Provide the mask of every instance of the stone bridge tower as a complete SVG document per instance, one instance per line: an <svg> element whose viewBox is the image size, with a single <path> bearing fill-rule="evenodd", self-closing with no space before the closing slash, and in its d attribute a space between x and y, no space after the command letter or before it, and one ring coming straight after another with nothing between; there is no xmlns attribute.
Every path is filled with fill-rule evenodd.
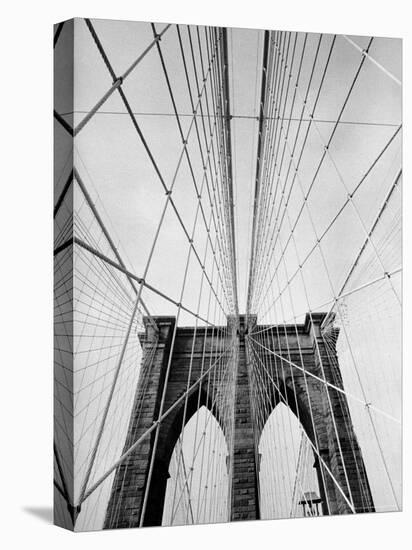
<svg viewBox="0 0 412 550"><path fill-rule="evenodd" d="M235 363L234 405L233 444L230 450L231 492L231 521L259 519L259 470L257 446L260 437L253 417L251 390L254 375L250 367L253 352L250 343L253 333L264 330L266 326L256 325L256 316L240 316L239 319L229 318L227 327L202 328L177 327L165 396L164 411L178 402L160 425L157 445L144 519L144 526L161 525L170 459L182 428L183 419L189 420L203 405L213 412L223 431L227 435L224 410L233 380L218 385L212 376L208 378L208 391L201 384L200 390L191 392L187 400L183 398L188 386L188 372L190 372L189 386L195 383L214 364L230 341ZM319 450L320 458L315 454L315 464L324 514L339 514L351 512L343 493L350 495L356 512L374 511L373 501L360 449L354 431L345 394L332 387L344 389L335 350L326 345L320 328L326 314L307 314L303 325L281 325L271 336L270 345L263 355L270 376L277 376L277 385L269 384L267 390L269 404L266 421L279 401L287 402L292 411L300 420L314 447ZM154 317L158 330L145 320L145 333L141 335L144 357L125 445L125 450L157 421L176 319L172 317ZM154 431L147 437L116 471L106 515L104 528L139 526L154 441ZM287 355L278 353L279 349L288 350ZM332 328L336 340L339 330ZM332 385L326 386L323 378ZM215 344L220 340L221 348Z"/></svg>

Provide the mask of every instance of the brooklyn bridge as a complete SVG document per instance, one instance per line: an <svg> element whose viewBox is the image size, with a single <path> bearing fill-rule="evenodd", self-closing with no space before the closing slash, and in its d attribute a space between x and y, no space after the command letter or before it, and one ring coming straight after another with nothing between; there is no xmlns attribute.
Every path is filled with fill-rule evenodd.
<svg viewBox="0 0 412 550"><path fill-rule="evenodd" d="M55 63L55 237L54 260L55 332L54 483L56 524L75 530L173 525L401 510L401 179L401 56L399 39L78 19L56 25L54 39Z"/></svg>

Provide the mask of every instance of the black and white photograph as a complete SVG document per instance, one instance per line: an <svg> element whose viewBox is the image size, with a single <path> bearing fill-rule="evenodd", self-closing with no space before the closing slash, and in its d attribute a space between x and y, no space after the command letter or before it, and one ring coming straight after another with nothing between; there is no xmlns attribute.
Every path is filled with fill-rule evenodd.
<svg viewBox="0 0 412 550"><path fill-rule="evenodd" d="M76 531L395 512L402 510L402 44L401 38L78 18L54 25L54 523Z"/></svg>

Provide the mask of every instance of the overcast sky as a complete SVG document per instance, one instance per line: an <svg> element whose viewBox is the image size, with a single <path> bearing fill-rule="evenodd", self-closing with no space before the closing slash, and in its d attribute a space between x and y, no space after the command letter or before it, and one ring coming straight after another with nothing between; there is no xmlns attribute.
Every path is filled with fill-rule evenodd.
<svg viewBox="0 0 412 550"><path fill-rule="evenodd" d="M142 273L164 200L163 190L149 162L128 116L118 94L114 94L76 139L79 170L94 197L98 194L123 250L137 274ZM157 53L154 47L125 82L124 89L134 112L151 114L136 117L167 183L171 181L181 148L174 116L161 116L173 113ZM236 118L232 122L237 229L236 233L239 276L239 295L240 311L244 311L248 256L250 245L250 214L255 172L257 120ZM229 55L232 71L231 90L233 115L256 116L260 90L263 31L234 29L229 32ZM347 121L398 124L401 118L400 89L372 63L366 63L342 120ZM345 180L353 188L394 129L386 126L341 125L333 142L332 153ZM111 85L111 79L85 24L76 25L75 109L87 112ZM121 74L153 38L149 24L98 20L93 23L116 73ZM166 220L148 280L176 297L179 291L187 248L174 217L171 213ZM359 52L342 38L338 37L320 102L316 111L318 120L335 120L359 61ZM331 163L325 161L313 193L313 215L320 232L340 205L345 195ZM179 111L190 115L190 106L183 76L182 62L179 56L176 30L173 26L166 32L161 43ZM358 199L367 226L387 188L379 183L399 150L398 146L387 158ZM185 222L189 228L193 219L196 202L187 167L183 165L176 183L174 197ZM380 39L373 43L370 53L399 79L401 65L400 40ZM312 130L300 175L304 186L308 184L323 149L316 131ZM350 231L356 242L345 242L346 256L330 253L332 270L341 273L351 260L361 232ZM303 94L319 36L309 35L300 88ZM327 35L323 41L317 70L311 87L316 90L332 37ZM335 247L354 220L349 213L330 239L330 248ZM307 229L307 220L302 220L298 238L302 254L312 245ZM146 299L152 303L156 313L164 312L167 305L150 296ZM196 302L196 289L188 287L185 300L192 305ZM332 128L332 124L322 123L319 127L326 140ZM367 42L367 38L355 37L356 42L363 48ZM293 115L300 114L301 102L297 101ZM314 304L322 302L323 295L313 296ZM297 53L303 44L302 33L298 39ZM74 115L77 122L85 115L80 112ZM168 267L167 275L163 268L166 263ZM187 127L191 117L185 117ZM297 197L294 205L301 205Z"/></svg>
<svg viewBox="0 0 412 550"><path fill-rule="evenodd" d="M143 274L152 242L166 197L118 94L114 93L75 139L75 164L100 212L128 268L139 276ZM346 109L330 149L330 155L323 164L310 197L309 205L317 233L321 234L343 203L347 194L342 184L342 177L350 193L401 122L401 88L373 63L366 61ZM229 50L233 159L239 310L245 312L251 234L251 212L255 181L257 138L263 39L263 30L230 29L228 33ZM157 51L154 47L126 80L122 86L166 183L172 183L182 146ZM299 173L302 189L306 191L360 61L359 51L338 35L316 114L318 132L312 127ZM374 400L389 414L399 416L399 317L386 327L385 354L375 347L374 364L368 359L371 345L368 334L377 339L381 325L377 326L367 305L359 313L359 305L348 301L346 305L365 380L375 380L377 371L385 384L390 380L396 381L389 392L369 382ZM111 86L112 81L84 21L78 20L75 26L74 126L78 123ZM183 278L188 245L174 213L169 207L146 281L178 301ZM154 38L148 23L95 20L93 24L117 75L122 74ZM353 209L346 209L323 244L334 288L339 289L365 237L364 230ZM369 228L400 167L401 143L399 135L357 195L355 201L365 228ZM301 322L309 306L315 310L333 297L318 251L304 268L310 296L308 305L298 278L291 285L294 310ZM162 38L161 47L185 132L189 128L191 112L175 25ZM177 175L173 196L185 225L192 227L197 203L187 164L183 163ZM375 39L369 53L397 78L401 80L401 41L397 39ZM258 311L260 323L292 322L292 303L285 301L282 308L271 308L277 289L288 283L285 270L280 270L278 279ZM298 253L301 258L312 248L315 237L306 210L296 230ZM196 310L199 291L200 271L192 260L183 300L187 307ZM304 93L320 35L309 33L298 93ZM323 39L308 101L313 102L333 37L326 34ZM368 253L359 276L354 277L353 288L374 278L382 270ZM144 297L152 314L175 314L177 308L145 290ZM400 266L399 234L384 254L387 272ZM351 360L343 361L348 348L343 342L341 351L345 383L358 396ZM368 298L374 301L379 320L385 315L389 302L381 300L388 288L380 288ZM67 150L63 147L54 168L62 185L67 167ZM293 221L302 202L298 185L290 197L289 212ZM70 106L65 95L57 92L56 110L71 120ZM201 173L200 158L195 149L195 135L193 131L189 139L196 175ZM297 268L298 260L296 253L288 252L285 258L289 276ZM202 255L206 241L204 233L197 232L195 243ZM391 444L396 447L397 438L386 424L382 429ZM372 456L375 451L367 431L361 441ZM194 325L193 317L182 312L179 325ZM298 96L291 118L300 116L302 103ZM388 223L398 220L399 195ZM290 229L286 223L280 233L280 243L287 240ZM301 33L297 37L296 56L301 52L305 36ZM351 37L363 49L369 38ZM200 314L206 316L207 300L202 298ZM393 471L398 471L398 456L390 460ZM355 404L352 414L362 417L364 412ZM184 45L188 52L187 30L182 26ZM63 71L56 87L63 89L65 84ZM291 122L291 136L297 131L297 122ZM386 487L380 501L385 505L388 493ZM217 322L225 324L224 314L219 314ZM359 419L357 431L362 432L363 420ZM282 251L276 247L274 264ZM373 475L379 480L381 465ZM309 122L304 122L301 131L302 136ZM205 267L213 268L209 257ZM61 41L68 40L63 31ZM158 31L165 26L157 23ZM399 276L393 284L399 286Z"/></svg>

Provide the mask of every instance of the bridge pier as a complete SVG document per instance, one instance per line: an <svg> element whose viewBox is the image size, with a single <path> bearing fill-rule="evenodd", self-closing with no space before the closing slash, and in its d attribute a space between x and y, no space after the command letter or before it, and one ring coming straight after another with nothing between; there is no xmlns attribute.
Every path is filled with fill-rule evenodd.
<svg viewBox="0 0 412 550"><path fill-rule="evenodd" d="M248 368L248 360L245 343L245 336L247 329L245 316L240 316L239 323L239 341L234 410L234 442L232 464L231 509L231 521L260 519L258 491L258 471L257 458L258 454L255 447L255 435L254 430L250 386L250 378ZM252 321L256 322L255 316Z"/></svg>
<svg viewBox="0 0 412 550"><path fill-rule="evenodd" d="M147 332L140 338L143 350L143 362L124 449L126 450L153 425L158 416L175 322L175 317L159 317L156 321L158 332L155 331L150 323L145 323ZM154 442L154 432L152 432L126 460L117 469L107 510L104 528L123 528L139 526ZM145 525L161 525L169 462L162 461L158 456L154 465L145 518Z"/></svg>
<svg viewBox="0 0 412 550"><path fill-rule="evenodd" d="M155 317L158 332L146 321L145 333L140 336L143 352L143 361L124 452L157 421L163 396L163 412L180 400L158 427L156 450L150 474L156 429L152 431L117 469L107 510L104 528L140 526L145 494L147 498L143 526L161 525L170 462L175 445L186 422L204 405L215 416L229 444L230 500L230 521L260 519L258 444L260 439L251 398L253 380L251 348L252 331L256 324L256 316L241 316L237 319L229 318L227 327L175 327L176 320L172 317ZM361 452L354 431L345 394L321 382L324 378L334 387L344 389L335 348L326 345L321 330L324 314L307 314L305 324L279 327L268 346L274 348L264 350L263 358L272 376L281 386L265 388L268 399L265 423L278 403L285 401L300 420L306 433L319 454L315 453L315 464L324 514L350 513L349 499L355 512L375 511ZM234 349L233 354L225 356L224 372L234 372L235 379L215 377L215 369L205 372L222 359L222 350ZM228 426L227 396L233 394L233 423ZM191 384L197 387L186 399L182 398ZM256 334L266 329L259 325ZM171 344L175 332L173 351Z"/></svg>

